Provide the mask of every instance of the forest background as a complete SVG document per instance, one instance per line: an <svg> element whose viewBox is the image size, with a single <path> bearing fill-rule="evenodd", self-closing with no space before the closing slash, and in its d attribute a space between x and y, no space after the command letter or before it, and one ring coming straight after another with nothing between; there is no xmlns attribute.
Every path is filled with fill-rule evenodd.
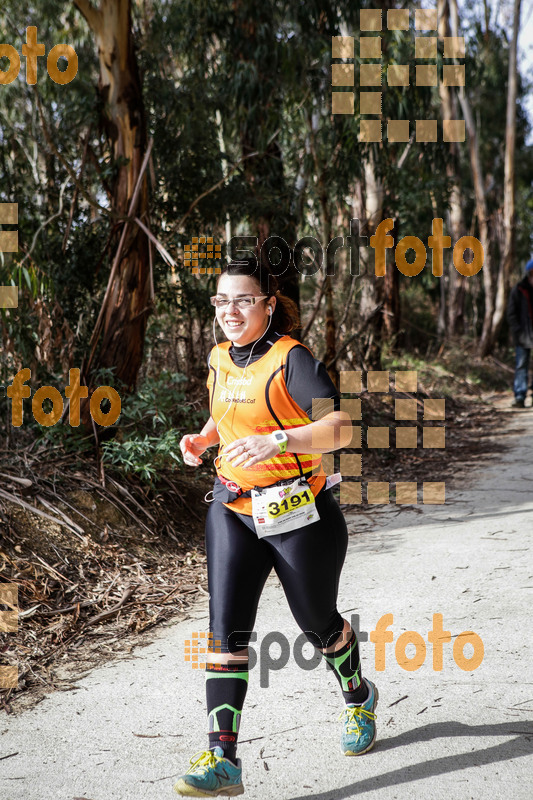
<svg viewBox="0 0 533 800"><path fill-rule="evenodd" d="M414 30L414 4L278 0L221 2L217 0L77 0L73 2L4 0L0 17L0 40L22 52L28 26L34 25L47 52L56 44L69 43L78 55L78 74L65 86L51 80L41 57L36 85L26 83L24 57L19 77L0 88L0 203L18 203L18 253L0 253L0 286L18 286L18 308L1 308L0 386L8 386L18 370L30 367L32 394L41 385L67 386L70 368L78 367L90 393L101 384L115 387L122 399L122 416L110 429L96 425L84 403L80 427L70 427L66 405L61 421L50 428L37 424L26 401L23 426L12 426L10 401L0 395L0 504L5 580L18 580L21 558L33 567L31 586L19 579L20 600L36 618L70 602L76 612L54 630L54 643L65 642L84 607L107 608L112 594L64 598L61 546L50 552L52 529L87 542L88 533L101 546L115 542L114 559L125 552L116 526L93 515L80 494L60 489L85 478L123 515L132 514L145 544L166 537L191 563L189 529L205 515L198 505L214 474L209 464L191 480L178 451L181 435L200 430L208 414L205 384L213 315L208 296L215 294L216 274L194 274L183 258L194 237L210 237L223 248L233 236L257 236L259 247L280 236L290 247L307 235L324 244L350 233L350 220L359 219L361 236L371 236L382 219L394 219L394 241L411 234L427 242L434 218L441 218L453 244L466 234L477 237L484 247L484 269L469 278L459 274L447 249L442 278L432 276L430 251L425 269L413 278L399 273L389 249L386 276L375 277L373 250L360 248L360 274L352 276L346 250L339 251L333 276L322 270L300 274L292 261L281 277L282 290L298 303L303 323L296 335L324 362L337 385L342 370L418 370L421 388L438 387L438 397L455 398L460 387L511 387L513 352L505 317L508 293L533 251L533 150L526 108L532 86L517 49L521 21L529 11L517 0L496 3L438 0L438 86L387 86L386 71L391 64L408 64L414 76L414 36L436 35ZM332 36L354 36L355 87L359 85L359 21L361 8L381 8L383 20L382 38L383 120L411 120L409 142L362 142L359 138L361 113L356 89L354 115L332 114ZM465 36L466 87L445 87L442 77L444 37ZM31 509L40 509L41 540L25 544L19 530ZM416 119L438 119L438 142L420 143L413 138ZM465 142L443 142L442 120L465 119ZM409 9L410 30L386 30L387 10ZM30 611L39 595L48 611ZM118 599L122 610L131 601L132 591ZM169 514L161 523L155 510L165 506ZM148 614L136 630L154 622Z"/></svg>

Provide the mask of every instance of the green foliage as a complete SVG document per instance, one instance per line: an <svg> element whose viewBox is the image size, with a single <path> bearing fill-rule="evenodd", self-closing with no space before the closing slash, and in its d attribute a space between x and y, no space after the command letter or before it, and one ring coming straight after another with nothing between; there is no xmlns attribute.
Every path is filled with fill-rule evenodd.
<svg viewBox="0 0 533 800"><path fill-rule="evenodd" d="M357 82L359 8L376 4L328 0L240 0L232 5L220 0L157 1L132 4L134 44L143 90L148 134L154 141L149 187L149 226L179 264L172 271L154 249L153 272L156 302L147 327L144 370L175 356L175 367L201 381L213 314L207 299L217 284L214 275L197 278L180 267L179 247L202 232L222 243L228 218L233 234L258 236L259 227L290 242L309 234L322 241L324 205L332 221L332 235L345 235L360 182L365 193L362 165L371 152L383 181L385 216L394 217L397 238L412 234L427 242L435 207L446 220L450 189L446 168L451 150L446 143L412 144L400 168L405 143L362 144L358 141L359 93L355 90L355 115L331 115L331 36L354 35ZM0 311L0 383L7 383L18 365L32 367L32 382L60 387L69 365L81 365L100 309L120 231L108 212L117 168L109 129L102 124L103 99L98 92L98 54L92 34L76 6L53 0L3 0L0 41L12 43L20 53L26 26L35 25L47 51L58 42L69 42L79 55L79 73L73 82L61 87L47 77L44 58L39 60L37 86L26 86L24 60L19 78L0 89L0 202L19 202L19 254L0 262L0 285L19 285L19 308ZM466 38L466 87L476 120L495 251L498 247L503 185L508 36L495 22L484 31L482 3L468 3L461 10ZM152 480L163 463L177 464L176 433L196 427L202 415L186 403L183 382L162 371L124 401L116 438L104 446L108 462ZM440 285L428 266L417 278L399 278L407 342L425 348L435 334ZM529 127L523 106L528 86L523 76L517 104L517 266L531 252L533 225L533 148L526 145ZM383 119L423 119L440 118L439 89L419 86L383 88ZM340 265L334 291L338 322L348 302L352 306L338 332L338 346L357 329L361 282L354 287ZM383 32L383 70L392 63L413 65L413 26L409 31ZM52 448L63 442L72 451L92 446L90 438L63 424L44 430L28 419L29 430ZM478 236L467 141L459 147L462 198L468 232ZM310 314L325 271L299 281L303 309ZM312 342L323 345L322 309L309 335ZM483 317L482 275L477 276L476 309L478 323Z"/></svg>
<svg viewBox="0 0 533 800"><path fill-rule="evenodd" d="M91 453L94 449L95 442L93 434L86 434L82 425L75 427L69 424L68 415L64 423L59 422L53 426L40 426L34 419L32 414L26 409L24 424L28 429L32 429L37 440L36 450L42 449L46 454L59 450L64 453L76 456L82 456ZM51 409L51 403L46 399L43 403L43 411L47 414Z"/></svg>
<svg viewBox="0 0 533 800"><path fill-rule="evenodd" d="M115 466L125 473L135 473L142 481L152 484L162 469L175 467L183 464L179 443L183 435L192 429L196 430L202 427L208 417L206 412L197 410L186 400L185 391L186 377L180 374L164 370L155 378L147 379L137 391L124 399L116 439L102 443L103 461Z"/></svg>
<svg viewBox="0 0 533 800"><path fill-rule="evenodd" d="M100 174L104 178L106 153L98 128L98 106L95 102L98 62L92 37L74 4L65 4L55 0L3 0L0 22L0 41L12 44L19 53L26 38L26 26L37 26L37 41L45 45L45 54L58 43L69 43L78 55L78 74L70 84L60 86L48 77L45 56L37 60L37 85L27 86L25 60L21 59L21 72L10 85L1 86L0 121L0 202L16 202L19 207L19 253L7 268L0 265L0 283L19 285L19 307L8 314L0 311L3 339L11 343L18 362L35 369L38 363L59 356L64 342L59 334L43 360L35 355L41 340L42 315L33 303L38 299L44 309L61 308L61 314L54 316L54 327L62 331L63 321L79 334L74 343L73 358L80 364L94 321L86 318L99 309L98 294L107 275L98 270L109 230L108 220L92 215L88 203L79 192L73 211L69 236L64 239L76 188L64 162L79 176L86 195L104 199ZM87 159L81 172L83 142L91 130L90 143L96 159Z"/></svg>
<svg viewBox="0 0 533 800"><path fill-rule="evenodd" d="M178 464L183 464L179 448L179 444L182 434L175 430L167 430L160 436L151 436L147 434L141 436L137 434L122 442L112 441L103 444L104 461L119 467L125 473L136 473L143 482L153 483L161 469L169 466L169 459Z"/></svg>

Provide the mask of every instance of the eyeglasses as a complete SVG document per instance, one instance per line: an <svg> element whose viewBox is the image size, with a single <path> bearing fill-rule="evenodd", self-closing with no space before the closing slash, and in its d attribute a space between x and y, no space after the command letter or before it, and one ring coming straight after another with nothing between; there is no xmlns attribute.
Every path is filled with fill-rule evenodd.
<svg viewBox="0 0 533 800"><path fill-rule="evenodd" d="M217 308L225 308L232 302L238 309L248 308L256 304L258 300L267 298L266 295L253 296L249 295L250 296L243 296L235 298L226 298L218 296L214 296L210 297L211 304Z"/></svg>

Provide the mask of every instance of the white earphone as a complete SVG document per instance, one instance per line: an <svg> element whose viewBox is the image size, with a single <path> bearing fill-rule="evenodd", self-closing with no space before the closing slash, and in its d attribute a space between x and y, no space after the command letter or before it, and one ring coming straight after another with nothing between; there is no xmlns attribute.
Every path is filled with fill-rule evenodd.
<svg viewBox="0 0 533 800"><path fill-rule="evenodd" d="M269 307L269 312L268 312L270 316L272 315L273 311L272 307L270 305Z"/></svg>

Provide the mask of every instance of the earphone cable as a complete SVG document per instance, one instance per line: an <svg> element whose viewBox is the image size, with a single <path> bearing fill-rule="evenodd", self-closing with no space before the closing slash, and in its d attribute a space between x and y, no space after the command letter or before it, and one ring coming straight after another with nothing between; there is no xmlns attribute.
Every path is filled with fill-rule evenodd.
<svg viewBox="0 0 533 800"><path fill-rule="evenodd" d="M235 396L238 385L237 383L233 390L231 397L228 402L228 407L220 419L216 424L216 430L219 436L219 441L222 441L223 446L230 443L225 441L224 442L219 430L219 425L222 421L230 409ZM267 333L272 321L272 314L269 314L268 324L264 332L254 343L252 347L242 374L242 379L244 379L245 374L256 345L265 335ZM213 335L217 351L217 379L220 385L220 359L219 346L216 337L216 315L213 320ZM217 468L217 461L220 457L220 453L212 460L216 470ZM227 391L229 391L227 386L221 386ZM213 391L216 389L213 385Z"/></svg>

